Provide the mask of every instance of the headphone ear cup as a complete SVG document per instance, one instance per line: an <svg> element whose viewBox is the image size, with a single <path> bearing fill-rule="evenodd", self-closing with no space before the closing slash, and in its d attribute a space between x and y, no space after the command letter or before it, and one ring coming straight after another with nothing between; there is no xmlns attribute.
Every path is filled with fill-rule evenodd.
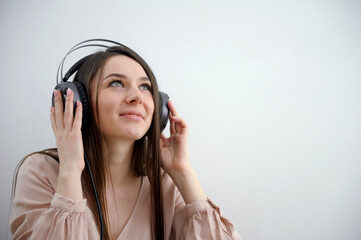
<svg viewBox="0 0 361 240"><path fill-rule="evenodd" d="M76 104L79 100L82 104L83 109L82 124L82 129L88 125L88 116L90 111L89 108L89 104L87 94L85 87L82 83L78 82L60 82L55 88L55 89L60 91L62 98L63 104L63 108L65 108L65 102L67 94L67 89L70 88L73 92L74 99L73 97L74 111L76 108ZM52 100L52 106L54 106L54 95L53 93Z"/></svg>
<svg viewBox="0 0 361 240"><path fill-rule="evenodd" d="M169 116L169 109L167 104L169 100L169 96L166 93L159 91L160 100L159 103L160 104L159 108L159 112L160 116L159 115L160 125L160 132L162 132L165 128L167 124Z"/></svg>
<svg viewBox="0 0 361 240"><path fill-rule="evenodd" d="M81 101L83 109L82 124L82 129L87 128L89 123L90 107L86 89L84 85L80 82L73 82L73 83L78 91L79 100Z"/></svg>

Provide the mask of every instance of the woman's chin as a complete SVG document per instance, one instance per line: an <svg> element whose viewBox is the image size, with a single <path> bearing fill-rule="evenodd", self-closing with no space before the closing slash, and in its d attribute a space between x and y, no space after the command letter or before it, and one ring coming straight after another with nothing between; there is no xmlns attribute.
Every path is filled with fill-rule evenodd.
<svg viewBox="0 0 361 240"><path fill-rule="evenodd" d="M144 136L146 132L140 132L137 131L133 132L128 132L127 134L123 134L118 137L124 139L129 140L133 140L135 141L140 139Z"/></svg>
<svg viewBox="0 0 361 240"><path fill-rule="evenodd" d="M135 141L140 139L145 136L146 132L147 134L147 129L137 128L129 128L131 127L127 128L120 129L117 131L104 132L103 135L104 133L105 138L111 139L126 140L131 140Z"/></svg>

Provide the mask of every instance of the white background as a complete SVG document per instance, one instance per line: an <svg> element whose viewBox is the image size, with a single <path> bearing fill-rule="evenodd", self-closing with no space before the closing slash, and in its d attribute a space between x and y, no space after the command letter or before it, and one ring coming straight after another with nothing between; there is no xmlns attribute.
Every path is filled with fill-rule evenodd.
<svg viewBox="0 0 361 240"><path fill-rule="evenodd" d="M0 144L0 238L6 238L13 170L22 157L31 152L55 146L49 119L49 109L52 90L55 86L55 76L58 65L67 50L75 44L89 38L107 38L124 43L143 56L155 72L161 89L169 94L182 117L186 119L190 127L189 142L192 163L206 192L221 208L224 215L233 221L244 240L296 240L301 239L332 240L340 239L361 240L361 10L361 1L205 1L118 1L37 1L1 0L0 5L0 107L1 111Z"/></svg>

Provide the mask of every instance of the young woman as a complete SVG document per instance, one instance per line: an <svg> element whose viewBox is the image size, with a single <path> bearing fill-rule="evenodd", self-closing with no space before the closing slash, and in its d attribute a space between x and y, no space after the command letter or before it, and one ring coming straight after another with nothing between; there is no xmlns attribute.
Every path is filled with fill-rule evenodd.
<svg viewBox="0 0 361 240"><path fill-rule="evenodd" d="M187 139L188 128L185 122L178 114L172 102L168 102L170 113L170 136L167 138L160 133L159 118L159 94L156 80L150 68L142 58L129 48L116 46L92 55L82 64L73 81L80 82L85 86L89 100L89 106L84 106L78 101L74 109L73 101L74 93L68 89L65 104L59 91L54 90L55 106L50 109L51 124L56 140L57 148L34 153L24 158L17 170L14 191L13 207L10 219L10 230L14 239L99 239L100 231L96 202L88 172L85 168L84 153L89 161L98 194L104 222L104 239L241 239L233 224L221 215L218 207L205 194L190 163L188 154ZM83 107L88 108L89 116L82 121Z"/></svg>

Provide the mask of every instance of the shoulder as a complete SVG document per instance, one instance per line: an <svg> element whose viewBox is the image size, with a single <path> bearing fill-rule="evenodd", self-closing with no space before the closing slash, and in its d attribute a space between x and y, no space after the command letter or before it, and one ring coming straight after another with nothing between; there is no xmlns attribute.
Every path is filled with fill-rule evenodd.
<svg viewBox="0 0 361 240"><path fill-rule="evenodd" d="M17 178L17 182L21 182L27 185L31 183L40 182L48 186L52 186L56 185L59 167L59 163L52 157L46 154L42 153L35 153L26 157L21 164L18 170Z"/></svg>
<svg viewBox="0 0 361 240"><path fill-rule="evenodd" d="M29 169L34 169L41 170L41 172L45 170L51 171L52 170L58 170L59 166L59 164L56 159L46 154L42 153L35 153L26 157L21 165L18 172L23 171Z"/></svg>

